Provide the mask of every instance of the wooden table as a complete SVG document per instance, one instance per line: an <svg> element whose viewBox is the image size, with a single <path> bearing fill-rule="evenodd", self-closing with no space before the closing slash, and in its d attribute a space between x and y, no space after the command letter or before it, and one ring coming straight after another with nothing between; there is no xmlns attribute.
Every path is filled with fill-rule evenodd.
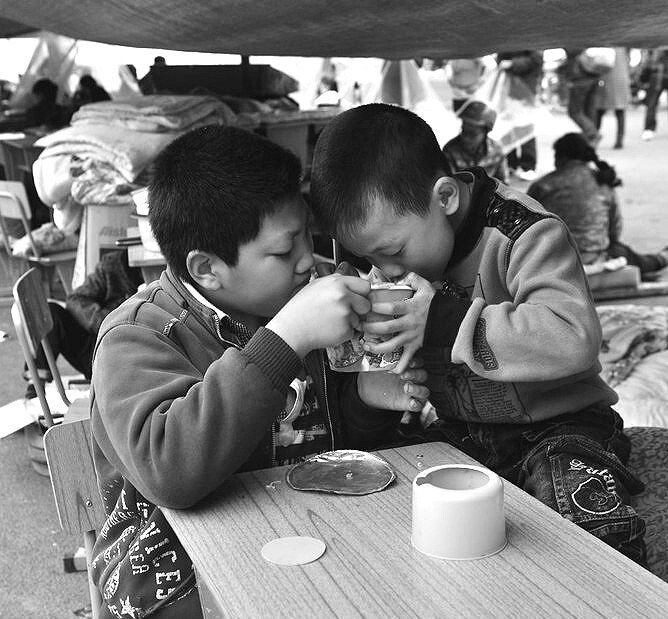
<svg viewBox="0 0 668 619"><path fill-rule="evenodd" d="M233 477L203 503L189 510L164 510L167 518L195 564L205 617L474 617L666 617L668 613L668 585L511 484L504 483L508 546L496 556L472 561L444 561L426 557L410 546L412 480L420 469L440 464L475 462L454 448L442 443L432 443L377 452L393 466L398 480L383 492L359 497L294 491L285 482L286 467L241 474ZM299 535L323 539L328 549L316 562L297 567L282 567L266 562L261 556L262 545L276 538Z"/></svg>

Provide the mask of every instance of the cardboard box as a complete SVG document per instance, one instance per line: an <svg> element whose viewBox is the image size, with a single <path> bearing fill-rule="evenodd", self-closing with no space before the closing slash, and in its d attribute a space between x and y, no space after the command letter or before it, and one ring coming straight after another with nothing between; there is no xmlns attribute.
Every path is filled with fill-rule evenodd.
<svg viewBox="0 0 668 619"><path fill-rule="evenodd" d="M592 291L614 288L638 288L641 280L639 267L628 265L617 270L611 271L601 271L603 272L588 275L589 286Z"/></svg>
<svg viewBox="0 0 668 619"><path fill-rule="evenodd" d="M73 288L82 284L86 276L94 270L101 257L102 249L116 249L115 240L127 236L127 229L136 224L130 216L134 210L134 203L119 205L85 205L83 215L72 284Z"/></svg>

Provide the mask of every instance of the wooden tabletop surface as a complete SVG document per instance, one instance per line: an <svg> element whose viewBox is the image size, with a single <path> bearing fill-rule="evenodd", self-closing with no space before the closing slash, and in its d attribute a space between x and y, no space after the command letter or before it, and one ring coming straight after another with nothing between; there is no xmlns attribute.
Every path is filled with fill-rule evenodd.
<svg viewBox="0 0 668 619"><path fill-rule="evenodd" d="M162 253L147 250L142 244L128 246L128 262L130 266L140 267L149 266L164 266L166 261Z"/></svg>
<svg viewBox="0 0 668 619"><path fill-rule="evenodd" d="M430 558L416 551L410 543L412 480L421 469L440 464L475 462L445 443L431 443L377 452L394 468L398 479L384 491L364 496L348 496L292 490L285 482L286 467L240 474L225 482L217 492L190 510L165 510L165 514L195 564L208 617L579 617L668 617L668 585L511 484L504 482L508 546L495 556L471 561L449 561ZM299 567L281 567L264 561L260 550L266 542L285 536L311 536L325 541L327 548L322 558Z"/></svg>

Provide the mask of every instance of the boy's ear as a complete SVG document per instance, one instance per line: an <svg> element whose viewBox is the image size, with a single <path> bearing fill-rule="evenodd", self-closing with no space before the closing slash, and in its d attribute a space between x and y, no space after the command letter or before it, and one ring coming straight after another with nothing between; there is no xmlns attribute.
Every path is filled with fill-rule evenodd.
<svg viewBox="0 0 668 619"><path fill-rule="evenodd" d="M189 273L195 282L204 289L212 291L217 290L223 287L224 277L224 271L229 268L226 263L210 253L198 250L191 250L186 257L186 266Z"/></svg>
<svg viewBox="0 0 668 619"><path fill-rule="evenodd" d="M460 201L460 192L458 184L454 178L447 176L441 176L435 181L432 191L432 203L443 209L446 215L451 215L455 213L459 207Z"/></svg>

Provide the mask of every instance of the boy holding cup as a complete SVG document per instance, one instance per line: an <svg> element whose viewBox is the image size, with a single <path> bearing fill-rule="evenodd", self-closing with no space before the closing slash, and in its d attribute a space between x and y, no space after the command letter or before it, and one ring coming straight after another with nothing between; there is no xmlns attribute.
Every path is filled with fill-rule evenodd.
<svg viewBox="0 0 668 619"><path fill-rule="evenodd" d="M330 232L347 250L370 261L389 281L409 284L414 292L411 300L373 303L372 312L392 317L382 322L363 321L365 351L382 354L403 346L403 355L393 371L400 374L419 349L429 375L430 400L439 417L414 439L450 442L635 561L645 563L644 524L630 504L630 495L641 491L644 485L625 467L631 448L620 417L611 407L618 398L599 376L600 326L575 243L564 224L534 200L488 176L480 167L452 174L430 127L416 115L395 105L371 104L345 111L329 122L316 143L311 180L311 204L322 228ZM396 334L385 342L373 343L368 337Z"/></svg>

